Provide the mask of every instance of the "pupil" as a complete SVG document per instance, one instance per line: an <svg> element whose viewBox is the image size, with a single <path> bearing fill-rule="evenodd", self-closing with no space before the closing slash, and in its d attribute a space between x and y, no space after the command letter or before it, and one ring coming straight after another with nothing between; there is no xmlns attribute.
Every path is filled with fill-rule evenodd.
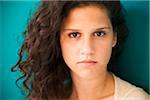
<svg viewBox="0 0 150 100"><path fill-rule="evenodd" d="M97 34L98 36L102 36L100 35L103 33L99 32Z"/></svg>
<svg viewBox="0 0 150 100"><path fill-rule="evenodd" d="M100 36L100 32L97 32L97 35Z"/></svg>
<svg viewBox="0 0 150 100"><path fill-rule="evenodd" d="M76 37L78 35L75 33L73 33L73 36Z"/></svg>

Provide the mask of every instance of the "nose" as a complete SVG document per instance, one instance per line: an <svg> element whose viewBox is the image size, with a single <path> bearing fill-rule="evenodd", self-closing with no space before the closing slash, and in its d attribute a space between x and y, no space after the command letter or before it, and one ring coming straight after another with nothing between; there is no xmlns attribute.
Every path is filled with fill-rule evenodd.
<svg viewBox="0 0 150 100"><path fill-rule="evenodd" d="M86 55L84 56L93 55L95 53L94 46L94 42L90 39L83 39L82 44L81 42L81 47L80 51L81 55Z"/></svg>

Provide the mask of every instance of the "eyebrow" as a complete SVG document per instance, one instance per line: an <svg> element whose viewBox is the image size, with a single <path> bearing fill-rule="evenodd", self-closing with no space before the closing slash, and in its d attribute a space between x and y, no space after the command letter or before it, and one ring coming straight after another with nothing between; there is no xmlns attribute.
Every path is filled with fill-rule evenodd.
<svg viewBox="0 0 150 100"><path fill-rule="evenodd" d="M63 31L82 31L79 29L75 29L69 28L71 29L63 29ZM103 27L99 28L93 29L97 31L98 30L109 29L110 30L112 28L108 27Z"/></svg>

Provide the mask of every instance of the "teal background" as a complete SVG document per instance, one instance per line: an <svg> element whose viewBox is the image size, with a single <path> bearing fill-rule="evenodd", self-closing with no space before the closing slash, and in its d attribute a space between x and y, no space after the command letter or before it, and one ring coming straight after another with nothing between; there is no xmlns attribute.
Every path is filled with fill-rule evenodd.
<svg viewBox="0 0 150 100"><path fill-rule="evenodd" d="M149 12L149 1L122 1L126 10L127 10L126 21L127 19L127 25L129 29L129 35L126 42L124 52L121 56L119 60L117 68L118 70L117 74L122 78L125 80L129 81L131 83L136 84L134 85L144 88L148 93L149 91Z"/></svg>
<svg viewBox="0 0 150 100"><path fill-rule="evenodd" d="M11 66L13 66L16 62L18 58L18 51L21 45L23 39L22 38L22 32L25 32L24 31L29 19L34 11L33 9L36 9L38 5L36 1L27 1L29 2L21 1L0 1L0 91L1 97L0 99L5 100L19 100L23 99L23 95L21 93L20 89L16 87L15 80L19 77L20 73L18 72L13 74L10 70ZM130 32L127 40L125 44L125 49L119 60L119 62L116 67L118 71L116 74L118 75L125 80L126 80L134 84L143 88L148 92L149 90L149 1L124 1L122 0L122 3L127 11L126 17L127 21L127 24Z"/></svg>
<svg viewBox="0 0 150 100"><path fill-rule="evenodd" d="M0 89L1 91L1 96L0 100L19 100L23 99L23 97L21 93L21 90L17 87L15 83L16 79L20 76L20 73L19 72L13 73L10 71L11 67L15 64L18 58L18 51L21 45L23 39L22 35L22 31L23 33L25 29L29 19L31 15L34 11L33 9L35 9L37 5L37 2L31 1L26 2L24 1L0 1L2 13L0 16L2 16L2 22L0 22L2 25L1 30L2 28L2 32L0 33L1 41L2 41L0 46L1 48L0 56L2 57L1 61L0 66L2 69L0 72L0 74L2 70L2 76L0 77L2 85Z"/></svg>
<svg viewBox="0 0 150 100"><path fill-rule="evenodd" d="M1 79L2 75L2 65L1 67L2 63L2 54L1 56L2 50L2 22L1 24L2 20L1 21L2 17L1 14L2 16L2 10L1 1L0 3L0 96L1 98L2 88L1 90L2 84L2 77Z"/></svg>

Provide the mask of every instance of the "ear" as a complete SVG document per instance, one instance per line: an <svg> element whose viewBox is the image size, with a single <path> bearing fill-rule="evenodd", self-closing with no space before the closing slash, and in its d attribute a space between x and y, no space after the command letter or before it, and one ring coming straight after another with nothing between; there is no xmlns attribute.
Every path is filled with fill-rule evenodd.
<svg viewBox="0 0 150 100"><path fill-rule="evenodd" d="M113 38L112 47L116 47L115 46L117 42L117 34L115 33Z"/></svg>

